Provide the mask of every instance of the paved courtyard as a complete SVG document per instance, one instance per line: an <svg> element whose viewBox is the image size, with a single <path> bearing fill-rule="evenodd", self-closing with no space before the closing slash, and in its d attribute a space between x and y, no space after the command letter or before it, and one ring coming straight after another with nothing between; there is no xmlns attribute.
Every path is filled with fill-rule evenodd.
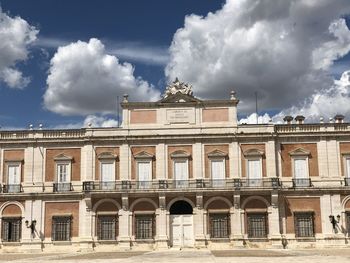
<svg viewBox="0 0 350 263"><path fill-rule="evenodd" d="M213 262L219 263L222 262L255 262L278 263L289 262L324 263L336 262L339 263L350 263L350 249L329 249L317 250L313 249L305 250L246 250L225 250L221 251L199 250L173 250L145 252L101 252L79 253L71 253L49 254L45 253L37 254L0 254L0 262L53 262L61 263L70 262L106 262L110 263L117 262L121 262L125 263L132 262L150 262L171 263L176 262L187 263L202 262L200 263Z"/></svg>

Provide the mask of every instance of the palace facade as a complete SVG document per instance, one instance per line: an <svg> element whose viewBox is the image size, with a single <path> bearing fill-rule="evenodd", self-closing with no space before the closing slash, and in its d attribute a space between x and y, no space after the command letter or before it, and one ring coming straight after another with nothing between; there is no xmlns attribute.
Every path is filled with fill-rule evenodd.
<svg viewBox="0 0 350 263"><path fill-rule="evenodd" d="M343 116L337 115L335 120L328 123L305 124L303 116L285 117L286 124L239 125L237 121L237 100L234 93L225 100L201 100L193 96L191 87L176 80L167 89L161 100L156 102L130 102L126 96L121 104L123 111L123 122L120 128L89 128L70 130L55 130L33 129L22 131L0 131L0 138L0 252L33 250L56 251L63 249L82 250L166 249L173 247L208 247L214 249L248 247L288 248L305 247L349 246L350 222L350 123L343 123Z"/></svg>

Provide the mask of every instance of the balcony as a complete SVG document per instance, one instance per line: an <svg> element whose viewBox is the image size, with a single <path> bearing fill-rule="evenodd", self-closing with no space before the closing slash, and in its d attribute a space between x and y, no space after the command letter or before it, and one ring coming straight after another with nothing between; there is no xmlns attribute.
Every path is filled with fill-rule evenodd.
<svg viewBox="0 0 350 263"><path fill-rule="evenodd" d="M134 191L143 190L147 191L152 190L166 190L197 189L224 189L228 190L241 189L256 189L254 188L263 189L276 189L281 187L281 184L278 178L265 178L263 179L256 179L252 180L246 179L231 179L215 180L205 179L183 180L165 180L143 181L118 181L112 182L90 181L83 182L83 191L87 192L94 191Z"/></svg>
<svg viewBox="0 0 350 263"><path fill-rule="evenodd" d="M73 191L73 188L71 183L69 182L64 182L60 183L53 183L53 192L68 192Z"/></svg>
<svg viewBox="0 0 350 263"><path fill-rule="evenodd" d="M22 190L22 185L20 184L9 184L7 185L3 185L2 190L3 193L18 193L22 192L23 188ZM0 191L1 193L1 189Z"/></svg>
<svg viewBox="0 0 350 263"><path fill-rule="evenodd" d="M292 179L293 187L294 188L310 187L312 186L312 182L310 178L304 178L300 179Z"/></svg>
<svg viewBox="0 0 350 263"><path fill-rule="evenodd" d="M346 178L344 178L345 187L346 186L350 186L350 177Z"/></svg>

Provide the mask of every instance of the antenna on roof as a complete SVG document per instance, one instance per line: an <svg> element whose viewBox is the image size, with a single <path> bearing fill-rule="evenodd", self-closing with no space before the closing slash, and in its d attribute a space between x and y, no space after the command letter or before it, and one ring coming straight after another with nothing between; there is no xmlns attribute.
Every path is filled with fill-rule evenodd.
<svg viewBox="0 0 350 263"><path fill-rule="evenodd" d="M257 91L255 91L255 105L256 119L256 124L258 124L258 102L257 95Z"/></svg>
<svg viewBox="0 0 350 263"><path fill-rule="evenodd" d="M118 128L120 124L119 119L120 119L119 112L119 96L117 96L117 126Z"/></svg>

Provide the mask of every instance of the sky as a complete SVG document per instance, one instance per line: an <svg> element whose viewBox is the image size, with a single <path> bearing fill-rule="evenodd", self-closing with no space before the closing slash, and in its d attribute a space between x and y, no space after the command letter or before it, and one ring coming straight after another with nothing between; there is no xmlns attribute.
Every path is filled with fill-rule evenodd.
<svg viewBox="0 0 350 263"><path fill-rule="evenodd" d="M231 90L235 90L240 101L239 114L242 123L256 123L254 92L258 93L259 123L280 122L285 115L304 115L309 122L317 122L321 116L327 120L337 114L343 114L350 122L350 29L350 0L293 0L289 1L263 0L183 0L171 1L157 0L139 1L133 0L123 1L101 0L97 1L37 0L0 0L0 126L4 129L26 129L30 123L37 127L41 123L46 128L80 128L90 123L94 126L110 127L117 126L117 97L127 93L131 101L154 101L159 99L165 87L177 77L193 86L194 95L202 99L227 99Z"/></svg>

